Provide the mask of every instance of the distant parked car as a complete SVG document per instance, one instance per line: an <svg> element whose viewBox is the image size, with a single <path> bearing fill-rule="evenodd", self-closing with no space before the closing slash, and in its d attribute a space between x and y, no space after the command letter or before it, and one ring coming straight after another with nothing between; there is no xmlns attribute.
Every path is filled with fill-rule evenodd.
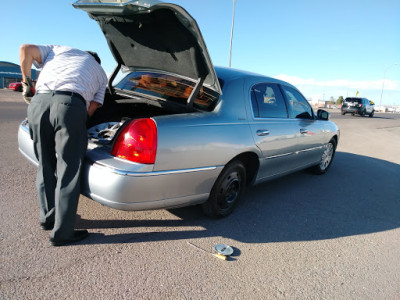
<svg viewBox="0 0 400 300"><path fill-rule="evenodd" d="M8 88L15 91L22 92L22 83L20 82L13 82L9 84ZM35 88L33 88L35 87L31 88L33 95L35 92ZM36 83L34 80L33 82L34 86Z"/></svg>
<svg viewBox="0 0 400 300"><path fill-rule="evenodd" d="M159 1L130 1L126 4L112 5L105 3L82 0L74 5L88 12L100 25L118 65L110 80L118 73L122 65L129 73L114 87L111 81L103 106L99 108L90 120L88 135L89 143L82 175L82 194L102 204L116 209L129 210L139 210L169 208L200 204L207 215L221 218L231 213L247 186L259 183L307 168L318 174L325 174L332 163L339 138L339 128L329 118L329 112L320 110L316 113L298 89L286 82L257 74L225 68L214 68L196 21L180 6L168 3L148 5ZM20 124L18 136L19 149L26 158L37 165L29 130L29 123L25 120Z"/></svg>
<svg viewBox="0 0 400 300"><path fill-rule="evenodd" d="M13 82L9 84L8 88L15 91L22 92L22 83L20 82Z"/></svg>
<svg viewBox="0 0 400 300"><path fill-rule="evenodd" d="M351 113L353 115L357 114L361 116L369 115L369 117L373 117L375 111L374 108L375 107L374 102L371 101L366 98L352 97L347 97L343 102L343 104L341 110L341 114L344 115L347 113Z"/></svg>

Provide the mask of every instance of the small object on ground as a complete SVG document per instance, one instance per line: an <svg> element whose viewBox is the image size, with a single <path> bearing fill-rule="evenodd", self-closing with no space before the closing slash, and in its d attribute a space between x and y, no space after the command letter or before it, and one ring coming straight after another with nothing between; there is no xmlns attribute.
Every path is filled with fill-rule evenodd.
<svg viewBox="0 0 400 300"><path fill-rule="evenodd" d="M214 249L218 254L226 256L229 256L233 254L233 249L232 247L225 244L217 244L214 248Z"/></svg>
<svg viewBox="0 0 400 300"><path fill-rule="evenodd" d="M217 251L217 253L213 253L203 249L198 246L195 245L190 242L187 242L189 245L206 253L208 253L215 256L216 257L220 259L226 260L226 257L232 254L233 252L233 251L232 247L223 244L219 244L214 247L215 251ZM216 250L216 247L219 245L225 246L225 253L231 253L226 255L225 255ZM229 248L230 248L230 250L226 250ZM220 247L217 248L220 249Z"/></svg>
<svg viewBox="0 0 400 300"><path fill-rule="evenodd" d="M224 255L218 254L220 253L215 254L211 252L205 250L189 242L186 242L190 245L206 253L208 253L220 259L225 260L226 260L226 256Z"/></svg>

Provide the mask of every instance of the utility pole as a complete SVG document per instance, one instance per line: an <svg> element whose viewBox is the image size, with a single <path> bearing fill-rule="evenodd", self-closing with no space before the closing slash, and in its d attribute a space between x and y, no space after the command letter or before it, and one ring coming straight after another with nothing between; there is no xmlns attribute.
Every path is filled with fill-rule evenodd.
<svg viewBox="0 0 400 300"><path fill-rule="evenodd" d="M232 50L233 34L234 30L234 26L235 10L236 0L233 0L233 6L232 23L231 30L230 47L229 63L229 67L231 67Z"/></svg>
<svg viewBox="0 0 400 300"><path fill-rule="evenodd" d="M384 87L384 85L386 77L386 73L388 70L389 69L392 67L397 65L397 63L395 63L391 65L384 70L384 76L382 84L382 89L381 94L379 107L380 106L381 108L382 104L382 99Z"/></svg>

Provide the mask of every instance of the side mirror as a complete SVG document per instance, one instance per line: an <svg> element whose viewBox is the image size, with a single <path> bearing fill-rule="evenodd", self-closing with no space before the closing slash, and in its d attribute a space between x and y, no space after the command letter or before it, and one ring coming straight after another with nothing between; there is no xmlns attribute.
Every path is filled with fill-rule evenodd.
<svg viewBox="0 0 400 300"><path fill-rule="evenodd" d="M319 109L317 112L317 115L318 119L323 120L329 120L330 113L324 110Z"/></svg>

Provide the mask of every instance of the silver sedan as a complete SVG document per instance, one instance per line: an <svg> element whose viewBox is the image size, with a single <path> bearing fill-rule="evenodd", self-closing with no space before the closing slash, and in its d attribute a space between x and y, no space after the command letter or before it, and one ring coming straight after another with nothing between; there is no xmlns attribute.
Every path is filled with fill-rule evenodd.
<svg viewBox="0 0 400 300"><path fill-rule="evenodd" d="M307 168L319 174L325 173L331 165L339 138L339 128L328 120L330 114L320 109L316 114L305 98L294 86L282 81L256 74L224 68L214 68L197 25L193 18L180 6L166 3L142 6L137 2L116 6L99 3L87 3L82 0L73 5L87 11L99 24L117 61L117 68L110 81L110 85L103 107L97 111L88 124L88 135L89 143L82 179L82 194L104 205L120 210L140 210L169 208L200 204L207 216L220 217L230 214L239 200L247 185L256 184ZM21 123L18 134L19 150L32 162L37 164L29 131L29 124L26 120ZM121 68L129 71L127 76L114 86L111 82Z"/></svg>

